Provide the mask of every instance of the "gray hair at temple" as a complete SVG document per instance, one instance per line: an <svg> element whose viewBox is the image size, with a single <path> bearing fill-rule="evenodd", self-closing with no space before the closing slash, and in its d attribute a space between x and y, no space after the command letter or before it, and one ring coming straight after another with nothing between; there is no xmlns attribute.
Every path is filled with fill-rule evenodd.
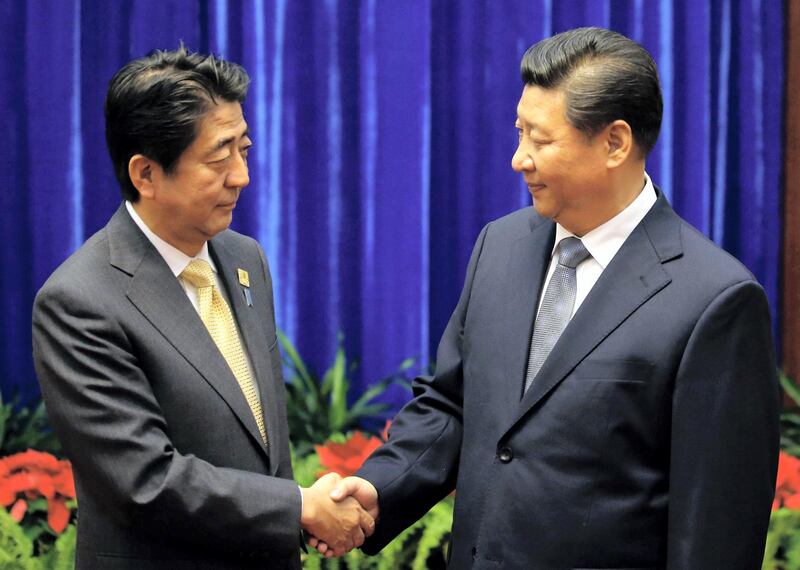
<svg viewBox="0 0 800 570"><path fill-rule="evenodd" d="M560 90L565 94L566 116L569 123L590 138L615 120L625 120L630 126L636 143L645 157L653 149L659 134L663 110L663 104L657 69L651 54L637 43L618 33L600 28L589 27L570 30L540 41L529 48L523 56L520 68L522 80L528 85Z"/></svg>

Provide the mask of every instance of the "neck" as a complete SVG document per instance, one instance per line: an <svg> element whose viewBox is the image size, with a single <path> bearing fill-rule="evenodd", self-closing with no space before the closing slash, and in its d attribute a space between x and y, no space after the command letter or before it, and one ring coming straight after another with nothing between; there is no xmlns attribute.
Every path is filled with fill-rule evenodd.
<svg viewBox="0 0 800 570"><path fill-rule="evenodd" d="M168 224L164 222L154 209L150 208L148 203L141 199L131 205L148 228L157 236L164 241L190 257L194 257L201 251L205 241L188 241L179 237L170 232Z"/></svg>
<svg viewBox="0 0 800 570"><path fill-rule="evenodd" d="M629 206L638 197L645 185L644 162L637 168L632 167L624 171L616 171L609 180L608 189L598 195L598 200L586 205L585 211L588 215L576 220L555 220L579 238L610 220Z"/></svg>

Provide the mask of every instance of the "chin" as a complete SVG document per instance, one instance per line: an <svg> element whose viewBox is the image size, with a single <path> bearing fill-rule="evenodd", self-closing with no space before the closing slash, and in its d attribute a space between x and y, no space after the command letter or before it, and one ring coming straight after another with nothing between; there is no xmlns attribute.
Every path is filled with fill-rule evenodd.
<svg viewBox="0 0 800 570"><path fill-rule="evenodd" d="M228 215L225 219L221 219L215 220L215 223L209 224L208 229L209 235L214 236L228 229L232 221L232 216Z"/></svg>
<svg viewBox="0 0 800 570"><path fill-rule="evenodd" d="M534 199L533 204L534 209L540 216L548 218L552 218L555 216L555 212L553 208L548 206L549 205L540 201Z"/></svg>

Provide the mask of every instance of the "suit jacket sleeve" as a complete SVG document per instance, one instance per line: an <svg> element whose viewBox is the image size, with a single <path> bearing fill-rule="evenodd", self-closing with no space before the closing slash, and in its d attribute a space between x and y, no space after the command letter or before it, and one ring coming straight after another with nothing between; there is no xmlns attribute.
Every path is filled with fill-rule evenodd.
<svg viewBox="0 0 800 570"><path fill-rule="evenodd" d="M220 549L257 554L272 551L296 552L299 546L300 495L295 482L241 470L215 466L195 456L181 454L170 441L170 429L137 359L137 351L119 323L107 315L112 312L83 289L55 284L47 285L36 298L33 315L33 339L34 359L52 423L84 483L94 485L94 494L100 496L106 510L123 524L146 526L154 533L164 533L191 544L217 545Z"/></svg>
<svg viewBox="0 0 800 570"><path fill-rule="evenodd" d="M462 436L462 336L473 280L488 226L479 235L469 263L465 283L459 301L440 341L437 353L436 371L433 377L418 377L412 384L413 398L399 413L393 421L388 442L374 453L357 474L375 484L379 497L380 516L374 535L368 539L362 549L369 554L377 552L407 527L412 524L455 488Z"/></svg>
<svg viewBox="0 0 800 570"><path fill-rule="evenodd" d="M755 281L745 281L734 285L721 292L705 310L690 337L677 371L673 396L670 470L669 478L668 569L673 570L717 568L746 570L760 568L775 482L779 436L779 394L767 302L762 288Z"/></svg>

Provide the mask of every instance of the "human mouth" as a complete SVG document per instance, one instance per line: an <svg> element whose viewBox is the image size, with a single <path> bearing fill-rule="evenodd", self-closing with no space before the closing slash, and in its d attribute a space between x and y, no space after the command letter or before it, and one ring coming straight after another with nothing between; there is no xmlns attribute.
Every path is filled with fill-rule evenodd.
<svg viewBox="0 0 800 570"><path fill-rule="evenodd" d="M539 184L527 183L528 188L531 193L535 193L547 187L543 184Z"/></svg>

